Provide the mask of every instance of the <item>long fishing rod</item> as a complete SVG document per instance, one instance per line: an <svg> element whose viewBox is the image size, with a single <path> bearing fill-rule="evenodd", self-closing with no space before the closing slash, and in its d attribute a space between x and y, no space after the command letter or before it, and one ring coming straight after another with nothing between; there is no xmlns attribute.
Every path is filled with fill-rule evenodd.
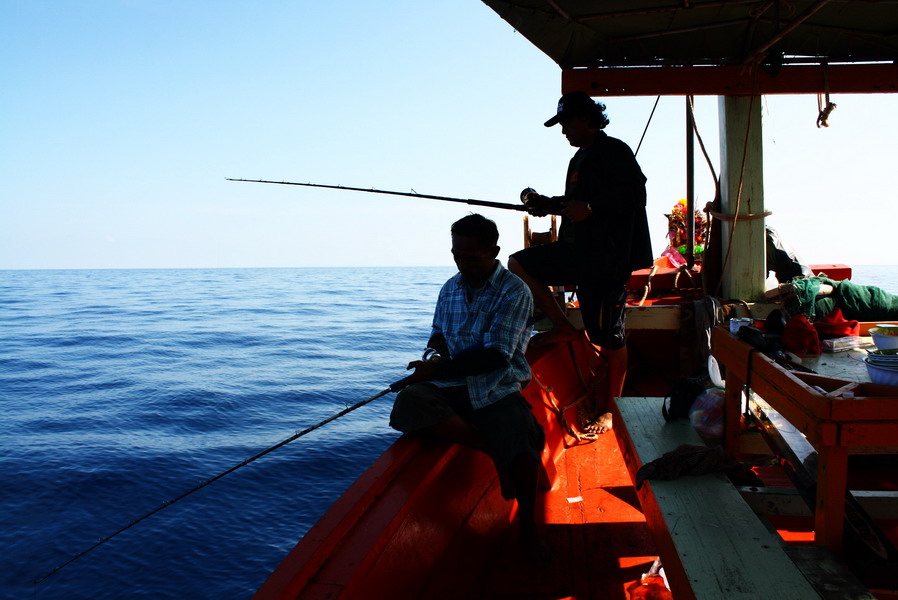
<svg viewBox="0 0 898 600"><path fill-rule="evenodd" d="M102 539L86 549L76 554L41 577L32 581L34 585L39 584L70 564L142 521L212 483L241 468L255 461L269 453L359 408L391 392L399 391L405 386L407 377L392 384L387 388L371 397L350 406L338 413L285 439L215 476L202 482L193 488L173 499L164 502L159 506Z"/></svg>
<svg viewBox="0 0 898 600"><path fill-rule="evenodd" d="M473 199L466 199L434 195L420 194L416 192L404 192L366 188L308 183L254 179L225 178L229 181L260 183L300 186L332 189L402 196L445 201L509 210L526 211L527 207L522 204L516 204L504 203Z"/></svg>

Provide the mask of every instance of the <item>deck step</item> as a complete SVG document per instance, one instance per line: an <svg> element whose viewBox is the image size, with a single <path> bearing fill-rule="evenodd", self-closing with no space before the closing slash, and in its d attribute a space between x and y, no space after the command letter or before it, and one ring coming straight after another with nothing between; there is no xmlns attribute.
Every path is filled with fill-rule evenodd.
<svg viewBox="0 0 898 600"><path fill-rule="evenodd" d="M671 481L649 480L638 492L640 503L659 550L674 596L679 599L821 598L785 551L781 539L766 528L727 478L720 473L697 476L687 476ZM686 418L666 423L661 414L662 398L646 397L616 398L615 430L633 481L639 467L684 444L697 445L704 443Z"/></svg>

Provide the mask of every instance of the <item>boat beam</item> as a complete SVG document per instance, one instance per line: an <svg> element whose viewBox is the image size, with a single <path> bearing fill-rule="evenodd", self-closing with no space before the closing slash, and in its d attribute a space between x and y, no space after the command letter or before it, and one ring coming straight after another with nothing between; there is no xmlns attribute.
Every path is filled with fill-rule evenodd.
<svg viewBox="0 0 898 600"><path fill-rule="evenodd" d="M775 72L756 67L731 65L715 66L654 66L570 68L562 70L562 93L580 90L595 96L720 95L784 94L849 93L879 93L898 92L898 62L882 62L873 64L787 65Z"/></svg>

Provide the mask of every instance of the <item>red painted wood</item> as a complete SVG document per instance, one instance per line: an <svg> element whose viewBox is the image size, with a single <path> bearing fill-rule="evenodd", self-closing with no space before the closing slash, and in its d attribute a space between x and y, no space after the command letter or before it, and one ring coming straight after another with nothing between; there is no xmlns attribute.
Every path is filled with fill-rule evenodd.
<svg viewBox="0 0 898 600"><path fill-rule="evenodd" d="M809 266L815 275L819 275L823 274L829 278L838 281L850 279L852 275L852 268L843 264L829 264L814 264Z"/></svg>
<svg viewBox="0 0 898 600"><path fill-rule="evenodd" d="M844 529L845 497L847 486L847 463L848 449L843 446L828 446L824 445L818 449L818 464L815 515L815 540L818 544L825 545L833 552L840 552L841 550Z"/></svg>
<svg viewBox="0 0 898 600"><path fill-rule="evenodd" d="M849 65L828 65L826 75L820 65L786 65L774 76L759 68L754 69L739 65L683 67L627 67L562 69L562 93L580 90L596 96L683 95L717 95L721 96L763 94L817 94L823 90L823 80L828 81L828 90L833 93L877 93L898 91L898 64L853 64Z"/></svg>
<svg viewBox="0 0 898 600"><path fill-rule="evenodd" d="M835 551L840 549L843 538L845 494L848 478L847 460L849 449L870 449L879 453L895 451L898 428L887 396L867 397L857 394L851 399L837 399L821 393L804 382L820 377L797 375L781 368L759 353L745 356L748 346L720 326L713 333L714 354L727 370L727 385L729 391L731 379L744 381L750 377L749 385L798 430L805 434L818 453L817 490L815 512L815 541ZM877 392L869 383L856 386L855 391ZM731 405L733 400L728 392L727 400Z"/></svg>
<svg viewBox="0 0 898 600"><path fill-rule="evenodd" d="M419 598L438 566L445 568L445 554L452 541L463 530L476 526L470 534L485 533L487 538L492 537L497 528L507 529L510 503L501 500L492 463L484 455L462 448L457 457L440 468L432 477L421 480L414 495L405 501L404 514L392 524L395 528L384 528L368 547L363 535L356 541L353 536L346 540L347 545L358 546L359 553L364 555L347 586L347 591L355 597L392 598ZM479 521L472 523L470 517L478 507ZM488 514L482 506L492 506L492 514ZM485 494L494 496L482 504ZM366 560L371 562L370 570L365 571ZM352 565L339 565L348 569Z"/></svg>
<svg viewBox="0 0 898 600"><path fill-rule="evenodd" d="M875 323L871 322L859 322L860 334L862 336L870 336L869 330L876 327L879 323L888 324L894 324L898 325L898 321L880 321Z"/></svg>
<svg viewBox="0 0 898 600"><path fill-rule="evenodd" d="M545 458L556 471L554 488L539 494L538 511L545 523L545 536L556 557L551 567L535 568L522 559L513 522L514 504L502 500L490 460L470 450L403 437L358 480L297 546L259 592L257 598L425 598L432 600L497 598L538 600L607 598L625 600L625 588L647 570L657 553L637 504L614 435L603 435L595 442L564 448L564 436L540 386L533 384L525 391L539 420L544 423L551 452ZM568 402L583 392L572 359L582 360L584 377L603 363L589 345L557 346L531 357L535 373L560 401Z"/></svg>
<svg viewBox="0 0 898 600"><path fill-rule="evenodd" d="M653 276L649 280L650 268L642 269L633 272L628 281L627 288L639 296L646 285L650 280L653 294L671 290L685 290L702 287L701 270L701 264L697 263L689 275L681 274L678 268L670 267L658 268ZM852 274L852 269L848 265L837 263L822 263L808 265L812 272L816 275L824 274L828 278L838 281L850 279Z"/></svg>
<svg viewBox="0 0 898 600"><path fill-rule="evenodd" d="M421 449L421 441L414 438L401 438L388 449L337 501L291 552L257 592L254 597L261 600L272 598L295 597L334 549L341 539L358 521L366 509L387 486L410 458Z"/></svg>
<svg viewBox="0 0 898 600"><path fill-rule="evenodd" d="M363 584L362 580L384 552L388 558L396 553L396 543L401 549L408 539L410 527L420 536L418 546L407 548L405 559L412 565L427 565L434 561L447 541L446 537L453 526L457 527L455 511L461 511L463 517L470 513L472 507L453 505L450 500L455 499L461 490L469 494L464 499L471 501L471 495L480 498L478 491L489 485L494 474L488 459L470 450L434 443L440 456L435 460L430 457L410 461L402 473L369 508L364 521L341 538L340 553L333 553L315 577L316 582L346 585L349 590ZM423 585L423 580L410 573L406 583L410 588ZM465 475L458 472L459 463L465 468ZM376 570L370 577L377 579ZM430 450L429 445L424 445L423 450ZM439 515L431 514L438 509ZM448 484L455 489L446 489Z"/></svg>

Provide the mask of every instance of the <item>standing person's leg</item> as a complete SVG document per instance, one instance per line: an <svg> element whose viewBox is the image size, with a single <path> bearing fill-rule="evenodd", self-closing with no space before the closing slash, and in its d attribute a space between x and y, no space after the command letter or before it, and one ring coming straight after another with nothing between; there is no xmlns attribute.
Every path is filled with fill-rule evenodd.
<svg viewBox="0 0 898 600"><path fill-rule="evenodd" d="M609 398L622 397L628 368L628 354L626 344L624 346L615 350L608 349L604 351L608 362L608 366Z"/></svg>
<svg viewBox="0 0 898 600"><path fill-rule="evenodd" d="M612 399L622 396L628 368L628 353L626 348L624 323L627 294L625 282L606 288L599 284L579 286L578 291L584 323L591 343L600 350L607 362L607 371L603 387L596 390L592 410L593 422L586 425L590 432L603 433L611 429L613 424L610 403Z"/></svg>
<svg viewBox="0 0 898 600"><path fill-rule="evenodd" d="M524 281L531 290L536 308L541 311L552 322L552 330L535 336L530 343L535 346L557 343L577 338L582 333L571 324L564 312L549 289L549 285L566 285L576 283L572 250L569 245L561 242L554 242L549 244L531 247L515 253L509 257L508 264L509 270Z"/></svg>

